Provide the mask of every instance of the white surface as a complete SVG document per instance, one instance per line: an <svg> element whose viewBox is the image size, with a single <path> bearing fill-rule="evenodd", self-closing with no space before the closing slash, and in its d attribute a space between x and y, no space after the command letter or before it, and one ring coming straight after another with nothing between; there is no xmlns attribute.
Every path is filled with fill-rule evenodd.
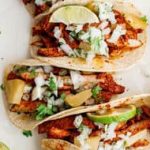
<svg viewBox="0 0 150 150"><path fill-rule="evenodd" d="M2 83L2 78L4 67L8 64L26 58L30 54L28 54L29 30L30 32L31 19L20 0L0 0L0 32L1 30L0 39L0 75L1 73L0 79L0 83ZM4 104L1 91L0 92L0 140L6 143L10 148L10 150L40 150L40 141L36 135L36 133L33 133L33 137L27 138L23 136L21 131L15 128L9 121L6 113L4 108ZM127 71L120 73L118 73L116 78L122 83L127 86L127 91L125 95L131 95L150 92L150 44L147 48L146 54L141 63L137 64L135 67ZM132 0L143 13L146 14L150 21L150 4L149 0ZM148 28L148 33L150 36L150 31ZM148 43L150 43L150 39L148 39Z"/></svg>

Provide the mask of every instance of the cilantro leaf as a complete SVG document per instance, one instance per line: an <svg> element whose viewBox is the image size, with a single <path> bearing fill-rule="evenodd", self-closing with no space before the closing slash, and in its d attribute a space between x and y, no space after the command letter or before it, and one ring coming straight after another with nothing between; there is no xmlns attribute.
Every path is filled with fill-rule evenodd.
<svg viewBox="0 0 150 150"><path fill-rule="evenodd" d="M5 88L3 84L1 84L0 87L1 90L5 90Z"/></svg>
<svg viewBox="0 0 150 150"><path fill-rule="evenodd" d="M60 97L63 101L66 97L66 94L64 93L62 93Z"/></svg>
<svg viewBox="0 0 150 150"><path fill-rule="evenodd" d="M101 92L102 88L98 86L97 86L93 88L92 91L92 96L95 98L97 98L98 94Z"/></svg>
<svg viewBox="0 0 150 150"><path fill-rule="evenodd" d="M22 132L24 136L29 137L33 136L32 135L32 132L29 130L25 130Z"/></svg>
<svg viewBox="0 0 150 150"><path fill-rule="evenodd" d="M30 75L31 78L34 78L37 74L35 70L36 69L32 69Z"/></svg>
<svg viewBox="0 0 150 150"><path fill-rule="evenodd" d="M49 78L49 89L53 91L56 91L57 90L57 86L53 77Z"/></svg>
<svg viewBox="0 0 150 150"><path fill-rule="evenodd" d="M143 112L141 108L137 108L136 111L136 113L139 117Z"/></svg>
<svg viewBox="0 0 150 150"><path fill-rule="evenodd" d="M144 17L141 17L141 20L146 23L148 22L148 20L146 16L142 16Z"/></svg>
<svg viewBox="0 0 150 150"><path fill-rule="evenodd" d="M50 108L46 106L43 104L41 104L37 109L36 120L41 120L45 118L47 116L49 116L53 114L52 108Z"/></svg>
<svg viewBox="0 0 150 150"><path fill-rule="evenodd" d="M71 31L73 32L70 32L70 36L73 38L77 38L77 35L75 31Z"/></svg>

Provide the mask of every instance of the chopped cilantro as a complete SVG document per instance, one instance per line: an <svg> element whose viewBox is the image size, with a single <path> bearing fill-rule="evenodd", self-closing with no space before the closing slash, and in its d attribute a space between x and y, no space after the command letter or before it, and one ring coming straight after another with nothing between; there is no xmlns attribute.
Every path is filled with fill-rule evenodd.
<svg viewBox="0 0 150 150"><path fill-rule="evenodd" d="M66 97L66 94L64 93L62 93L60 97L63 101Z"/></svg>
<svg viewBox="0 0 150 150"><path fill-rule="evenodd" d="M31 78L34 78L37 74L35 70L36 69L32 69L30 75Z"/></svg>
<svg viewBox="0 0 150 150"><path fill-rule="evenodd" d="M70 32L70 36L73 38L77 38L77 35L75 31L71 31L73 32Z"/></svg>
<svg viewBox="0 0 150 150"><path fill-rule="evenodd" d="M52 110L53 109L46 106L43 104L41 104L37 109L36 120L41 120L45 118L47 116L49 116L53 114Z"/></svg>
<svg viewBox="0 0 150 150"><path fill-rule="evenodd" d="M26 131L28 130L25 130L22 132L24 136L28 137L32 136L32 132L30 130Z"/></svg>
<svg viewBox="0 0 150 150"><path fill-rule="evenodd" d="M60 46L64 44L63 42L59 42L59 44Z"/></svg>
<svg viewBox="0 0 150 150"><path fill-rule="evenodd" d="M92 91L92 96L95 98L97 98L98 95L102 89L100 88L102 87L97 86L93 88Z"/></svg>
<svg viewBox="0 0 150 150"><path fill-rule="evenodd" d="M78 131L82 132L84 127L84 126L85 125L81 124L78 129Z"/></svg>
<svg viewBox="0 0 150 150"><path fill-rule="evenodd" d="M101 45L101 40L98 36L97 38L95 38L89 42L91 42L91 45L92 49L96 51L97 52L99 52Z"/></svg>
<svg viewBox="0 0 150 150"><path fill-rule="evenodd" d="M20 74L28 71L27 67L25 66L21 67L18 67L17 72Z"/></svg>
<svg viewBox="0 0 150 150"><path fill-rule="evenodd" d="M146 16L142 16L144 17L141 17L141 20L146 23L148 22L148 20Z"/></svg>
<svg viewBox="0 0 150 150"><path fill-rule="evenodd" d="M141 108L137 108L136 110L136 114L139 116L143 113Z"/></svg>
<svg viewBox="0 0 150 150"><path fill-rule="evenodd" d="M55 113L59 112L58 111L58 107L54 106L52 106L52 111Z"/></svg>
<svg viewBox="0 0 150 150"><path fill-rule="evenodd" d="M5 88L3 84L0 85L1 90L4 90Z"/></svg>
<svg viewBox="0 0 150 150"><path fill-rule="evenodd" d="M55 82L53 77L52 77L50 78L49 79L49 89L53 91L56 91L57 90L57 86Z"/></svg>

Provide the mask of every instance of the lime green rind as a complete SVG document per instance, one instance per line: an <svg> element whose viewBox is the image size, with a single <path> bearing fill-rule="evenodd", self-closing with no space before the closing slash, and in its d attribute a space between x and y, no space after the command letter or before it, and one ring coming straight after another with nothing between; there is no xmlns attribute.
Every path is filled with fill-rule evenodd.
<svg viewBox="0 0 150 150"><path fill-rule="evenodd" d="M0 142L0 150L10 150L4 143Z"/></svg>
<svg viewBox="0 0 150 150"><path fill-rule="evenodd" d="M131 110L127 112L124 112L118 115L111 115L107 116L107 115L102 116L98 115L95 115L91 113L87 113L88 118L93 121L99 123L106 124L110 124L114 122L122 122L127 121L134 117L136 114L136 107L133 105L129 105L131 106Z"/></svg>

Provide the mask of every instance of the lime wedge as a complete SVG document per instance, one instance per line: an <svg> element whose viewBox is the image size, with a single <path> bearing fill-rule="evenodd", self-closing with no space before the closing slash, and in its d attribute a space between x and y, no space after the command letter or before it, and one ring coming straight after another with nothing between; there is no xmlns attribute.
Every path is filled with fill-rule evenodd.
<svg viewBox="0 0 150 150"><path fill-rule="evenodd" d="M0 142L0 150L9 150L9 149L4 143Z"/></svg>
<svg viewBox="0 0 150 150"><path fill-rule="evenodd" d="M72 6L65 6L58 9L52 14L50 18L50 22L61 22L65 24L70 24L74 23L75 24L79 24L92 23L99 22L99 20L95 13L93 12L89 9L83 6L79 6L73 5L75 6L70 5Z"/></svg>
<svg viewBox="0 0 150 150"><path fill-rule="evenodd" d="M121 107L110 109L112 110L101 110L94 113L87 113L88 118L95 122L97 122L105 124L110 124L114 122L118 122L127 121L132 118L136 115L136 107L133 105L128 105L126 106Z"/></svg>

